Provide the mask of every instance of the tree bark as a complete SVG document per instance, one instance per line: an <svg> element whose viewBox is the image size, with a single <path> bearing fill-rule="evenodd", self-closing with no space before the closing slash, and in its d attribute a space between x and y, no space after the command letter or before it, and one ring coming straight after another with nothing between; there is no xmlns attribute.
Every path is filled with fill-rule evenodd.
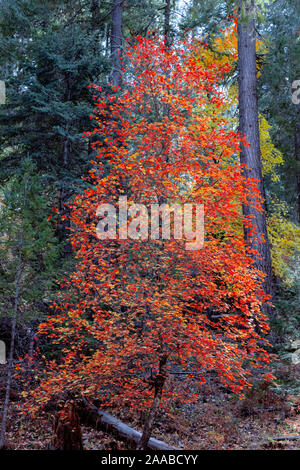
<svg viewBox="0 0 300 470"><path fill-rule="evenodd" d="M164 29L165 45L167 49L170 49L171 45L170 32L170 0L166 0L166 5L164 9Z"/></svg>
<svg viewBox="0 0 300 470"><path fill-rule="evenodd" d="M67 402L62 410L57 413L54 424L53 429L54 433L53 444L52 448L56 450L69 451L74 451L83 450L83 446L81 429L78 414L76 410L75 406L73 402Z"/></svg>
<svg viewBox="0 0 300 470"><path fill-rule="evenodd" d="M155 390L154 399L148 415L145 423L143 433L140 441L137 446L137 450L147 450L148 442L150 438L155 420L160 403L167 372L166 368L167 366L167 356L165 355L160 359L159 368L159 372L154 381L154 388Z"/></svg>
<svg viewBox="0 0 300 470"><path fill-rule="evenodd" d="M111 81L114 86L121 87L122 83L121 65L122 45L122 26L123 0L113 0L112 5L112 21L111 44L111 52L112 66Z"/></svg>
<svg viewBox="0 0 300 470"><path fill-rule="evenodd" d="M239 0L238 23L238 74L239 96L239 130L241 134L245 136L247 141L251 145L247 148L241 143L240 154L240 163L248 166L242 169L247 182L251 178L257 179L258 187L261 197L265 199L262 175L262 169L260 145L257 91L256 52L256 45L255 22L254 18L255 12L255 4L254 0ZM248 203L243 205L243 212L244 216L249 217L256 228L256 233L252 233L246 226L244 230L245 239L249 246L258 253L255 257L255 263L256 267L265 273L264 289L266 293L272 295L273 290L272 285L272 271L270 249L268 238L266 221L265 204L263 204L263 212L258 211L252 204ZM258 238L261 234L266 243L259 242ZM242 12L245 13L246 19L242 18ZM254 199L251 203L255 203Z"/></svg>
<svg viewBox="0 0 300 470"><path fill-rule="evenodd" d="M297 199L298 219L300 223L300 105L297 105L296 112L296 118L295 139L295 148L296 166L296 170L297 190Z"/></svg>
<svg viewBox="0 0 300 470"><path fill-rule="evenodd" d="M22 224L20 230L18 248L18 259L16 279L16 283L14 301L14 308L12 320L11 333L11 339L9 356L8 361L8 370L5 396L3 409L1 426L0 435L0 450L5 446L5 436L6 432L8 415L10 400L10 396L12 377L13 373L14 359L14 351L16 332L17 319L18 315L19 297L19 293L20 289L23 264L22 255L23 244L24 230L24 215L23 213ZM26 205L27 191L27 181L25 185L24 193L23 210Z"/></svg>

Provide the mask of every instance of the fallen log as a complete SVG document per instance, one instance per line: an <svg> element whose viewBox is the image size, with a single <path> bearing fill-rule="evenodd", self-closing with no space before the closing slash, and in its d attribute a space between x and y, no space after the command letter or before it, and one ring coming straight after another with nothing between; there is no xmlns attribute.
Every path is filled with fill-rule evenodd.
<svg viewBox="0 0 300 470"><path fill-rule="evenodd" d="M79 414L83 420L99 429L99 428L106 432L111 433L120 440L136 445L141 441L142 433L124 423L109 413L98 408L94 405L91 405L84 401L85 408L78 408ZM153 450L179 450L170 446L164 442L154 438L150 438L147 447Z"/></svg>
<svg viewBox="0 0 300 470"><path fill-rule="evenodd" d="M285 436L273 437L270 439L275 440L279 440L277 441L286 440L296 440L300 439L300 435L288 435L290 436Z"/></svg>

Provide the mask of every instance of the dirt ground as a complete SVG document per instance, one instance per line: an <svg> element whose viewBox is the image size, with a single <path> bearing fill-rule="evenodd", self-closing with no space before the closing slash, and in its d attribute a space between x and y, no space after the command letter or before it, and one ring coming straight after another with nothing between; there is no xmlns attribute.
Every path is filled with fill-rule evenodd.
<svg viewBox="0 0 300 470"><path fill-rule="evenodd" d="M162 411L157 419L153 436L158 438L179 449L194 450L203 450L274 449L300 449L300 396L284 393L279 393L262 383L257 383L242 401L213 381L200 386L197 390L198 399L196 403L191 403L183 405L174 404L171 411ZM32 450L47 449L52 436L52 426L55 410L41 412L38 418L32 419L22 416L18 410L19 398L16 393L13 397L7 434L7 448L18 450ZM88 450L96 450L127 449L127 444L117 440L110 435L98 430L88 427L83 424L82 428L84 448ZM109 411L131 426L142 431L141 416L128 410L111 410ZM288 369L287 373L298 377L300 371ZM178 382L177 387L183 386L182 382Z"/></svg>

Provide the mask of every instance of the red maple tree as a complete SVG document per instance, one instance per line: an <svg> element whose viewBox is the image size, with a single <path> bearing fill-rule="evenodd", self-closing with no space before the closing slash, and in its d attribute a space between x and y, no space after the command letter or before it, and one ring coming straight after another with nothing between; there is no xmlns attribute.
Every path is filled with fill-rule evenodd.
<svg viewBox="0 0 300 470"><path fill-rule="evenodd" d="M123 72L124 90L107 94L94 85L96 126L90 136L98 153L89 176L89 187L76 197L71 207L71 241L77 261L77 268L63 284L52 315L39 327L40 334L46 334L61 355L59 359L51 358L44 363L42 379L31 398L30 409L46 403L52 395L68 390L93 400L97 399L101 406L126 405L140 409L150 408L152 420L159 405L166 406L177 394L170 379L175 368L201 382L213 370L224 384L240 395L249 384L248 378L254 367L265 368L269 360L263 337L268 331L267 320L261 310L262 303L268 300L262 289L262 274L254 269L252 260L243 240L243 224L251 222L243 219L241 205L255 193L260 200L254 181L245 185L238 158L240 138L216 111L224 98L219 91L220 80L229 69L229 65L202 67L197 59L201 45L184 41L167 51L162 41L137 38L127 51L129 64ZM120 238L118 231L114 239L99 239L96 233L98 205L106 203L117 205L120 196L126 196L129 208L135 201L150 209L151 204L205 204L205 240L203 249L187 250L185 239L140 239ZM176 397L182 401L196 398L190 389Z"/></svg>

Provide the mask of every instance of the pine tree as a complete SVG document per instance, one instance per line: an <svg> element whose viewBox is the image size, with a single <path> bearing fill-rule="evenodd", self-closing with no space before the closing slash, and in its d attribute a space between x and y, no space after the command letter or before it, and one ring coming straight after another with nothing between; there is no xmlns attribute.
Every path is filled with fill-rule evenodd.
<svg viewBox="0 0 300 470"><path fill-rule="evenodd" d="M62 216L66 211L66 203L82 183L81 177L87 173L92 155L91 147L82 137L83 132L89 129L90 123L89 116L92 109L92 102L88 85L108 75L109 63L105 55L105 45L102 40L100 19L96 29L97 12L91 8L96 6L89 1L82 2L78 10L78 2L28 1L22 0L17 3L2 2L0 8L1 22L0 26L1 50L8 50L2 61L6 60L6 66L2 65L2 77L7 83L7 104L0 109L0 149L2 156L0 178L3 182L8 179L13 171L28 154L35 163L38 171L48 178L48 182L56 196L58 206ZM60 240L65 239L67 234L65 225L60 224ZM99 16L103 13L99 10Z"/></svg>
<svg viewBox="0 0 300 470"><path fill-rule="evenodd" d="M264 65L259 82L259 94L261 110L272 127L271 136L275 145L281 152L284 158L284 163L279 169L281 184L277 184L267 181L267 197L272 192L276 194L278 198L286 202L289 209L290 216L293 221L300 220L299 196L300 167L299 158L300 152L296 143L300 142L299 133L300 120L299 107L292 102L292 85L294 81L300 79L300 3L294 0L274 0L265 12L266 19L260 29L265 38L268 53L264 55Z"/></svg>
<svg viewBox="0 0 300 470"><path fill-rule="evenodd" d="M251 180L254 178L258 183L259 192L261 197L264 197L264 192L260 146L259 121L257 94L256 40L255 27L255 4L254 0L240 0L239 4L238 19L238 74L239 96L239 132L246 137L247 144L243 143L241 145L240 158L246 180ZM255 199L243 205L243 214L252 221L255 226L255 230L244 228L245 234L245 238L251 249L256 251L254 257L256 267L262 271L265 275L265 290L267 294L272 295L272 271L270 249L267 230L265 206L263 211L259 209L255 208Z"/></svg>

